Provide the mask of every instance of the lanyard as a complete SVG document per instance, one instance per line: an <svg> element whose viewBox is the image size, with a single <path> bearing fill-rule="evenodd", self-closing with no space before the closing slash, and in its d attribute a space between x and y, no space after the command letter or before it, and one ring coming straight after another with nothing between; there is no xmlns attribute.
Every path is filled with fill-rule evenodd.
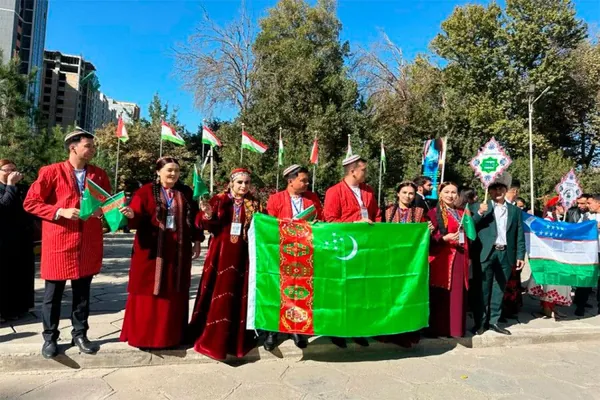
<svg viewBox="0 0 600 400"><path fill-rule="evenodd" d="M460 218L457 210L449 208L447 208L448 212L452 215L455 220L460 223Z"/></svg>
<svg viewBox="0 0 600 400"><path fill-rule="evenodd" d="M294 208L294 212L293 214L294 216L302 212L303 205L302 201L302 197L299 197L300 200L299 205L300 203L300 207L297 207L296 202L295 200L294 202L294 198L291 199L293 210Z"/></svg>
<svg viewBox="0 0 600 400"><path fill-rule="evenodd" d="M352 187L351 190L357 200L358 203L361 208L365 207L361 197L361 193L360 188L359 186L358 190L359 188L358 195Z"/></svg>
<svg viewBox="0 0 600 400"><path fill-rule="evenodd" d="M170 197L165 189L161 185L161 189L163 194L165 198L166 204L167 209L170 209L172 205L174 199L174 195L173 197ZM172 191L171 190L171 195L173 195Z"/></svg>

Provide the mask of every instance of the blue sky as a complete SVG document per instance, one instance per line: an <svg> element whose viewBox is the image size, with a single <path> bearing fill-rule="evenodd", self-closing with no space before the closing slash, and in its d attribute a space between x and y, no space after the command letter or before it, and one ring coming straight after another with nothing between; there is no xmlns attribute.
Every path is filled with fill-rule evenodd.
<svg viewBox="0 0 600 400"><path fill-rule="evenodd" d="M81 55L96 66L102 91L112 98L138 103L142 109L142 115L147 115L147 106L157 91L163 100L179 108L179 119L193 133L204 118L209 118L194 107L192 94L182 89L181 84L174 74L174 61L171 49L178 43L185 42L199 22L202 4L216 22L225 23L236 17L240 4L239 0L207 0L203 1L181 0L50 0L47 26L46 49ZM487 1L441 0L394 0L380 1L338 0L338 14L343 26L342 39L350 41L351 46L361 45L366 46L377 38L382 28L402 49L408 59L420 52L426 52L429 42L438 33L441 22L448 17L456 6L471 3L487 3ZM600 0L575 0L577 12L592 27L591 32L597 32L600 24ZM254 20L264 16L268 8L276 4L276 0L245 0L249 11ZM232 111L228 109L216 109L212 116L226 119L231 117Z"/></svg>

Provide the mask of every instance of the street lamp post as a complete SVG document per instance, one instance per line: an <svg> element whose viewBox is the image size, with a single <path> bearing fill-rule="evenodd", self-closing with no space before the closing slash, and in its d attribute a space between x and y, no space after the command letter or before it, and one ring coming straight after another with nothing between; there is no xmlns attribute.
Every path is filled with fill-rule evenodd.
<svg viewBox="0 0 600 400"><path fill-rule="evenodd" d="M534 105L550 88L550 86L546 87L540 95L534 99L535 85L530 85L528 88L528 95L529 133L529 154L530 158L529 162L530 166L530 194L531 210L533 214L535 207L534 175L533 158L533 137L532 124Z"/></svg>

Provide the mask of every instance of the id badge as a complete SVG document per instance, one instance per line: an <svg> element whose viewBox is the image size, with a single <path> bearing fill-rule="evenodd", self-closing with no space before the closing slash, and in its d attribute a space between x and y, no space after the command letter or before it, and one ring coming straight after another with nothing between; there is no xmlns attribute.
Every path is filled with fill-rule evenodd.
<svg viewBox="0 0 600 400"><path fill-rule="evenodd" d="M175 219L173 215L167 215L166 222L166 229L171 230L175 230Z"/></svg>
<svg viewBox="0 0 600 400"><path fill-rule="evenodd" d="M361 207L361 218L364 219L369 219L368 211L366 207Z"/></svg>
<svg viewBox="0 0 600 400"><path fill-rule="evenodd" d="M461 229L459 232L459 244L464 244L465 242L465 234L463 230Z"/></svg>
<svg viewBox="0 0 600 400"><path fill-rule="evenodd" d="M231 226L230 235L235 236L239 236L241 233L242 224L240 223L232 223Z"/></svg>

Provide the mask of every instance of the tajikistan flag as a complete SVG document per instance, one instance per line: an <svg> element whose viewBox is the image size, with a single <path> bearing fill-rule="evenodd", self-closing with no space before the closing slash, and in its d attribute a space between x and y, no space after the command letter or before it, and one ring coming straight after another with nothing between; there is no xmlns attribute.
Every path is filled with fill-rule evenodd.
<svg viewBox="0 0 600 400"><path fill-rule="evenodd" d="M583 287L595 287L598 281L598 230L596 221L590 221L579 223L552 222L523 213L524 227L527 249L531 270L537 284L561 285Z"/></svg>
<svg viewBox="0 0 600 400"><path fill-rule="evenodd" d="M280 220L258 212L253 217L249 232L249 280L247 328L279 332L340 337L367 337L416 331L428 325L429 311L429 275L428 254L430 233L427 224L385 224L313 223L296 220Z"/></svg>
<svg viewBox="0 0 600 400"><path fill-rule="evenodd" d="M243 131L242 134L242 148L251 151L262 154L268 149L268 146L262 143L251 136L247 132Z"/></svg>
<svg viewBox="0 0 600 400"><path fill-rule="evenodd" d="M167 124L166 122L162 121L161 124L161 140L166 140L178 145L185 145L185 142L183 138L176 132L174 128Z"/></svg>
<svg viewBox="0 0 600 400"><path fill-rule="evenodd" d="M222 145L221 141L220 141L210 128L203 126L202 133L202 143L210 145L212 147L216 146L221 147Z"/></svg>

